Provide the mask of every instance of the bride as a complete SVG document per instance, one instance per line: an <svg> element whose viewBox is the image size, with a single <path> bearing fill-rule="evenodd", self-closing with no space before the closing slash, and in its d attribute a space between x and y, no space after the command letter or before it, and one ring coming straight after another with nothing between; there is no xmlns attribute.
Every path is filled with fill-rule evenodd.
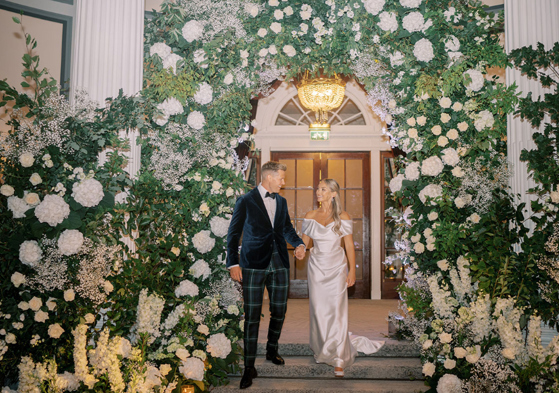
<svg viewBox="0 0 559 393"><path fill-rule="evenodd" d="M349 215L341 208L339 193L340 188L335 179L322 179L319 184L316 193L320 208L307 213L302 226L303 240L307 249L312 239L313 246L308 261L308 276L310 319L310 345L317 363L325 363L335 367L335 377L344 377L344 369L352 365L358 351L368 353L376 352L384 342L375 342L362 337L351 338L348 329L348 303L347 288L354 285L356 280L355 253L352 232L353 223Z"/></svg>

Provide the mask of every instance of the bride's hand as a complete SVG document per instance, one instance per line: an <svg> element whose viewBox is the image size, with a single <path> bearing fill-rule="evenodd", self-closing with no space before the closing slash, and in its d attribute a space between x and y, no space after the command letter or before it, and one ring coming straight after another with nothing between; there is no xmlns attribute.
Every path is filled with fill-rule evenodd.
<svg viewBox="0 0 559 393"><path fill-rule="evenodd" d="M350 287L354 285L356 281L356 277L355 270L351 270L348 272L347 281L347 286Z"/></svg>

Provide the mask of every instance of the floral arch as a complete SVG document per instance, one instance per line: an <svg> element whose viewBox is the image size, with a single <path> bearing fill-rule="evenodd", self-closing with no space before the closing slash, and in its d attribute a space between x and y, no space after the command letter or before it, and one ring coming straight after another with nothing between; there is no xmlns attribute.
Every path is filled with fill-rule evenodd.
<svg viewBox="0 0 559 393"><path fill-rule="evenodd" d="M405 236L401 251L409 266L409 284L401 287L401 297L412 310L400 328L421 346L427 383L444 391L455 391L482 377L488 363L502 371L505 385L532 392L533 366L552 353L537 344L538 309L549 321L558 316L550 301L540 299L536 282L550 279L512 249L524 233L506 185L506 116L516 103L514 91L484 78L487 67L507 65L497 34L503 17L486 14L478 1L418 0L381 0L312 2L271 0L264 2L166 1L145 27L145 86L141 97L116 97L104 109L95 111L90 104L70 108L54 93L53 84L37 69L37 59L24 58L29 74L39 82L36 99L21 95L2 82L1 89L32 115L14 111L11 124L14 129L3 151L2 219L16 227L2 244L6 251L3 288L2 368L14 379L19 366L21 392L61 384L65 390L120 390L139 384L152 391L171 391L182 381L195 382L201 390L226 381L228 372L239 366L239 297L223 265L226 232L235 197L243 191L242 162L234 148L250 142L251 97L268 95L274 80L289 80L304 72L351 75L365 88L374 113L391 126L387 131L392 145L406 152L390 188L408 209L401 219ZM134 182L122 172L124 144L117 136L118 129L139 129L143 152L141 173ZM124 252L118 234L137 233L135 253ZM107 144L115 151L103 167L97 166L97 154ZM114 204L114 194L126 191L127 204ZM92 258L98 269L88 287ZM64 278L49 285L48 274L57 274ZM522 340L528 320L530 325L528 345ZM86 346L89 339L96 341L88 356ZM525 281L518 275L523 271L533 279ZM95 322L102 323L102 331L94 330ZM31 350L17 342L31 342Z"/></svg>

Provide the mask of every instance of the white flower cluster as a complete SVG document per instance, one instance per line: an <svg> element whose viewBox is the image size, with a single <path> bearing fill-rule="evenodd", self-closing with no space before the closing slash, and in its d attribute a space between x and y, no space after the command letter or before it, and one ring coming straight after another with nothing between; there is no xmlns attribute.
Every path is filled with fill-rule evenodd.
<svg viewBox="0 0 559 393"><path fill-rule="evenodd" d="M474 125L477 131L481 132L482 131L486 128L492 128L494 124L495 120L494 119L493 113L487 110L483 110L477 114L474 114L471 116L474 121Z"/></svg>
<svg viewBox="0 0 559 393"><path fill-rule="evenodd" d="M405 176L402 174L398 174L398 175L392 178L389 184L389 187L392 193L397 192L401 190L403 180L405 180Z"/></svg>
<svg viewBox="0 0 559 393"><path fill-rule="evenodd" d="M26 211L32 207L27 204L25 200L16 196L10 196L7 201L7 207L11 212L12 210L13 218L24 218Z"/></svg>
<svg viewBox="0 0 559 393"><path fill-rule="evenodd" d="M55 226L61 223L69 216L70 212L70 206L65 202L63 198L57 195L46 195L41 203L36 207L34 212L36 217L41 223L45 222L54 227Z"/></svg>
<svg viewBox="0 0 559 393"><path fill-rule="evenodd" d="M169 46L164 43L161 42L153 44L150 48L150 56L157 55L161 58L163 67L166 69L171 69L176 76L178 67L177 66L178 61L183 60L181 56L174 54Z"/></svg>
<svg viewBox="0 0 559 393"><path fill-rule="evenodd" d="M68 256L73 255L79 252L84 242L84 237L82 233L78 230L73 229L71 230L65 230L60 236L58 240L58 247L61 253Z"/></svg>
<svg viewBox="0 0 559 393"><path fill-rule="evenodd" d="M149 342L153 343L156 338L160 336L160 325L161 315L165 303L164 299L156 294L148 295L148 288L143 288L140 293L137 314L136 327L137 325L137 333L147 333L150 337Z"/></svg>
<svg viewBox="0 0 559 393"><path fill-rule="evenodd" d="M434 57L434 51L432 43L426 38L423 38L415 43L413 53L417 60L423 62L430 62Z"/></svg>
<svg viewBox="0 0 559 393"><path fill-rule="evenodd" d="M417 8L422 2L422 0L400 0L400 3L403 7L408 8Z"/></svg>
<svg viewBox="0 0 559 393"><path fill-rule="evenodd" d="M367 12L371 13L372 15L376 15L381 11L383 10L385 4L385 0L363 0L364 6Z"/></svg>
<svg viewBox="0 0 559 393"><path fill-rule="evenodd" d="M470 69L463 74L466 75L466 74L470 77L471 81L467 84L464 86L469 90L475 92L479 91L483 88L485 80L484 75L479 71L474 69Z"/></svg>
<svg viewBox="0 0 559 393"><path fill-rule="evenodd" d="M194 95L194 99L198 104L203 105L209 104L213 99L213 90L211 86L206 82L204 82L199 85L197 92Z"/></svg>
<svg viewBox="0 0 559 393"><path fill-rule="evenodd" d="M229 226L230 224L230 219L224 218L218 216L214 216L210 221L210 225L212 233L217 237L223 237L227 235Z"/></svg>
<svg viewBox="0 0 559 393"><path fill-rule="evenodd" d="M434 310L437 315L443 318L453 318L453 311L454 307L449 300L452 298L450 290L444 289L439 285L440 273L439 274L428 277L427 280L433 300L432 305Z"/></svg>
<svg viewBox="0 0 559 393"><path fill-rule="evenodd" d="M436 199L442 196L442 188L440 185L434 184L429 184L421 190L418 196L420 198L421 202L425 204L427 196L431 198L431 205L436 205Z"/></svg>
<svg viewBox="0 0 559 393"><path fill-rule="evenodd" d="M218 333L210 336L207 341L207 345L206 349L210 354L211 356L224 359L228 356L232 349L231 345L231 341L222 333Z"/></svg>
<svg viewBox="0 0 559 393"><path fill-rule="evenodd" d="M198 260L190 267L189 271L191 275L195 278L200 278L201 276L203 280L206 280L211 274L211 269L208 263L201 259L199 260Z"/></svg>
<svg viewBox="0 0 559 393"><path fill-rule="evenodd" d="M72 189L73 191L71 196L80 204L85 207L95 207L100 203L104 196L103 188L101 183L97 180L92 178L88 178L81 182L74 183Z"/></svg>
<svg viewBox="0 0 559 393"><path fill-rule="evenodd" d="M190 296L191 297L197 296L199 293L199 289L197 285L191 281L189 280L184 280L179 283L179 285L175 290L175 295L178 297Z"/></svg>
<svg viewBox="0 0 559 393"><path fill-rule="evenodd" d="M186 22L181 31L183 37L186 41L190 43L196 40L200 39L204 31L204 26L199 21L195 20L191 20Z"/></svg>
<svg viewBox="0 0 559 393"><path fill-rule="evenodd" d="M157 109L163 113L159 115L155 118L155 123L161 126L165 125L168 121L170 116L171 116L183 113L184 109L183 106L179 100L173 97L169 97L161 103L157 105Z"/></svg>
<svg viewBox="0 0 559 393"><path fill-rule="evenodd" d="M422 174L428 176L436 176L440 174L444 168L444 165L441 159L437 156L431 156L422 162L421 171Z"/></svg>
<svg viewBox="0 0 559 393"><path fill-rule="evenodd" d="M412 12L406 15L402 20L402 27L406 30L411 33L422 31L424 32L427 28L431 26L431 21L426 22L424 18L422 12Z"/></svg>
<svg viewBox="0 0 559 393"><path fill-rule="evenodd" d="M462 386L462 381L456 375L452 374L444 374L440 379L437 386L437 393L463 393Z"/></svg>
<svg viewBox="0 0 559 393"><path fill-rule="evenodd" d="M515 307L514 298L498 298L493 314L493 315L497 320L494 322L495 326L495 330L497 330L503 347L504 354L507 354L509 359L514 359L517 364L520 364L526 360L526 354L523 342L523 333L520 324L520 319L522 315L521 310Z"/></svg>
<svg viewBox="0 0 559 393"><path fill-rule="evenodd" d="M187 124L194 129L199 130L203 128L205 126L206 122L204 115L199 111L191 111L187 117Z"/></svg>
<svg viewBox="0 0 559 393"><path fill-rule="evenodd" d="M205 369L203 361L196 357L189 357L181 362L181 367L180 365L179 370L183 375L187 379L197 381L202 381L204 377L204 371Z"/></svg>
<svg viewBox="0 0 559 393"><path fill-rule="evenodd" d="M383 12L379 15L380 21L377 26L382 29L384 31L389 31L393 33L398 29L399 25L397 19L396 13L392 12Z"/></svg>
<svg viewBox="0 0 559 393"><path fill-rule="evenodd" d="M20 246L19 251L19 258L22 263L29 266L33 267L37 265L40 261L42 257L42 251L37 241L32 240L28 240L23 242Z"/></svg>
<svg viewBox="0 0 559 393"><path fill-rule="evenodd" d="M419 179L420 173L420 163L418 162L410 162L406 167L405 172L405 176L407 180L414 181Z"/></svg>
<svg viewBox="0 0 559 393"><path fill-rule="evenodd" d="M215 245L215 239L210 236L210 230L203 230L195 234L192 238L192 243L199 253L204 254L212 250Z"/></svg>
<svg viewBox="0 0 559 393"><path fill-rule="evenodd" d="M172 330L178 323L181 317L185 315L185 304L179 304L174 310L170 312L162 325L163 330L165 335L170 335Z"/></svg>
<svg viewBox="0 0 559 393"><path fill-rule="evenodd" d="M454 148L447 148L443 150L442 151L442 161L447 165L455 167L460 161L460 158L457 152Z"/></svg>

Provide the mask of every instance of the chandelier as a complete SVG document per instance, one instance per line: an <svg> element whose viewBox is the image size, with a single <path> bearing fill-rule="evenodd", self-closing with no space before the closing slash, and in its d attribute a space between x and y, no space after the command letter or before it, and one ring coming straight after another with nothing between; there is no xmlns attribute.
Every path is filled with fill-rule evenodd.
<svg viewBox="0 0 559 393"><path fill-rule="evenodd" d="M339 107L343 101L345 93L345 79L335 74L333 77L320 76L314 78L310 78L308 70L304 75L296 81L296 86L298 90L298 96L301 103L304 107L315 112L316 121L311 124L309 128L312 140L325 140L329 139L330 125L328 122L328 112Z"/></svg>

